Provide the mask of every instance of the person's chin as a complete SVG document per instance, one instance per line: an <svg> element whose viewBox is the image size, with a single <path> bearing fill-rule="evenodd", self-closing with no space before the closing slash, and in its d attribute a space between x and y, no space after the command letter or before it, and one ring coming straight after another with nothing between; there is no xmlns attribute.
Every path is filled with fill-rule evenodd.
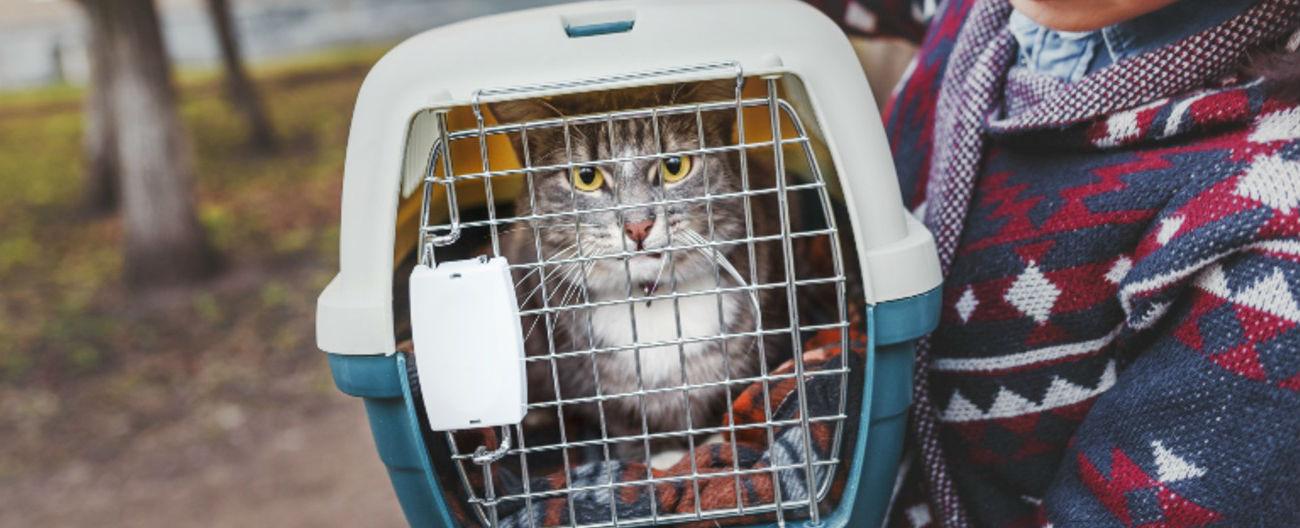
<svg viewBox="0 0 1300 528"><path fill-rule="evenodd" d="M1057 31L1076 32L1093 31L1146 14L1173 3L1177 0L1009 0L1015 9L1040 25Z"/></svg>

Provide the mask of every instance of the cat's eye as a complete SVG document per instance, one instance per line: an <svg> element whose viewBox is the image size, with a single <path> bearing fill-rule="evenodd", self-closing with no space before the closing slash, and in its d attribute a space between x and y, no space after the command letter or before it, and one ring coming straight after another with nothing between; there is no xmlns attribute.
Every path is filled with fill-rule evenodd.
<svg viewBox="0 0 1300 528"><path fill-rule="evenodd" d="M584 167L577 167L571 170L571 179L575 188L584 192L593 192L599 190L604 183L604 171L594 167L586 166Z"/></svg>
<svg viewBox="0 0 1300 528"><path fill-rule="evenodd" d="M692 158L688 156L671 156L664 159L660 162L660 173L665 183L674 183L682 180L690 173L692 165Z"/></svg>

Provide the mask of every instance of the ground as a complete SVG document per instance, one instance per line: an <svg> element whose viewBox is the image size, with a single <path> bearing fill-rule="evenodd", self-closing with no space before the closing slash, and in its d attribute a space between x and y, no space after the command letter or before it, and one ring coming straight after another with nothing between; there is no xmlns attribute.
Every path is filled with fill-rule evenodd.
<svg viewBox="0 0 1300 528"><path fill-rule="evenodd" d="M341 526L396 527L404 525L396 499L376 455L361 406L342 395L319 402L308 410L297 408L258 413L247 418L260 424L246 424L217 441L179 444L149 435L108 461L53 464L38 475L0 485L0 526L99 526L310 527Z"/></svg>
<svg viewBox="0 0 1300 528"><path fill-rule="evenodd" d="M335 391L323 355L314 346L314 298L336 269L338 204L344 146L352 106L360 80L381 51L367 47L259 68L258 79L285 147L274 155L254 156L244 143L242 125L219 95L219 80L209 73L181 73L182 114L189 129L198 170L199 217L222 255L223 273L200 285L141 294L120 284L122 229L114 215L94 217L81 208L80 89L64 87L0 96L0 400L0 526L399 526L402 517L372 444L361 404Z"/></svg>

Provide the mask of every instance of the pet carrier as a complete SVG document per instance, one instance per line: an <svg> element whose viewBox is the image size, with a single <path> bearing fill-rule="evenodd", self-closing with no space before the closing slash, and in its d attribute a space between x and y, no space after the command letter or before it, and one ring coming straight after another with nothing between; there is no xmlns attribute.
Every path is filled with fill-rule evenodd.
<svg viewBox="0 0 1300 528"><path fill-rule="evenodd" d="M910 394L914 342L938 324L940 280L932 237L903 207L886 139L858 61L839 27L813 8L788 0L647 1L578 3L476 19L423 33L395 47L376 64L361 87L350 130L343 186L339 272L318 299L317 338L340 390L364 401L380 458L386 466L406 518L414 526L630 526L697 522L872 527L882 522L895 482Z"/></svg>

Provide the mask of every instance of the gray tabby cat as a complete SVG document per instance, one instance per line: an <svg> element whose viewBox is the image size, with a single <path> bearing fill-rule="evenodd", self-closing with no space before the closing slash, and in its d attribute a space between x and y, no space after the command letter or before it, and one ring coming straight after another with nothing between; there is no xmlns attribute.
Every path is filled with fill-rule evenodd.
<svg viewBox="0 0 1300 528"><path fill-rule="evenodd" d="M695 198L742 191L739 153L730 151L639 160L533 173L532 196L523 191L515 207L518 215L591 211L536 220L509 231L502 250L512 263L537 262L534 227L541 232L540 249L546 261L640 252L629 259L613 258L544 267L546 305L553 307L714 290L782 281L779 240L755 244L753 278L748 245L740 243L709 248L711 208L713 241L742 240L747 236L744 205L741 198L656 205L664 200ZM635 437L616 446L620 458L643 456L642 422L651 434L688 429L687 417L695 429L719 426L727 403L722 383L684 391L667 388L754 377L760 374L760 348L767 354L769 368L775 369L789 352L789 337L768 337L761 348L753 335L761 309L763 329L789 327L784 288L767 288L755 293L746 291L643 300L561 311L553 318L551 339L545 321L524 319L529 356L615 348L592 355L579 353L557 361L529 362L529 398L535 402L566 400L602 395L562 410L604 425L611 437ZM570 126L567 142L562 128L530 129L527 135L529 163L535 167L596 160L622 158L697 149L701 139L708 148L734 144L735 110L705 111L699 124L693 113L659 117L658 138L650 118L625 120ZM490 109L501 122L518 122L647 107L734 99L734 82L710 82L495 104ZM753 237L779 234L776 199L770 193L751 198ZM525 310L543 307L540 273L516 274L517 292ZM753 162L748 164L750 189L773 188L772 172ZM685 446L684 436L655 440L655 450ZM683 344L639 348L639 354L627 345L678 341L682 339L703 338ZM705 245L704 248L657 252L668 245ZM516 152L524 152L521 138L514 137ZM604 210L620 205L636 206L619 211ZM715 336L750 333L723 339Z"/></svg>

